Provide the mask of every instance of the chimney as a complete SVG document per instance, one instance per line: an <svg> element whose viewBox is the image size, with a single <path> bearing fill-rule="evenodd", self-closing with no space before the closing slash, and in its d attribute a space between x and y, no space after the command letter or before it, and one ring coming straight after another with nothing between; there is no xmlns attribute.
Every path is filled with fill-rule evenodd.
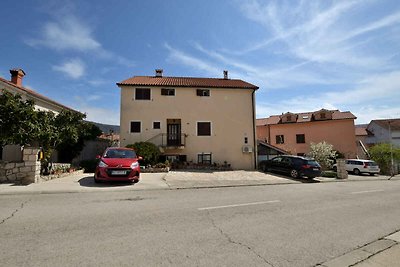
<svg viewBox="0 0 400 267"><path fill-rule="evenodd" d="M156 69L155 72L155 77L162 77L163 75L163 69Z"/></svg>
<svg viewBox="0 0 400 267"><path fill-rule="evenodd" d="M226 70L223 71L224 79L228 79L228 71Z"/></svg>
<svg viewBox="0 0 400 267"><path fill-rule="evenodd" d="M11 82L18 86L22 86L22 80L25 73L22 69L12 69L10 70L11 76Z"/></svg>

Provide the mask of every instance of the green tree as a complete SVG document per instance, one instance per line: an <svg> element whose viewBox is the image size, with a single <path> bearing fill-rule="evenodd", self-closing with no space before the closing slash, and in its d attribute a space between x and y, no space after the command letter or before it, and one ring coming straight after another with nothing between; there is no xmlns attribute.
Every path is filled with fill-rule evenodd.
<svg viewBox="0 0 400 267"><path fill-rule="evenodd" d="M142 157L143 157L143 164L146 165L148 164L153 165L157 163L159 158L160 152L159 148L154 144L149 142L135 142L137 143L127 145L126 147L131 148L133 148L136 152L136 154Z"/></svg>
<svg viewBox="0 0 400 267"><path fill-rule="evenodd" d="M101 130L93 124L83 120L87 116L81 113L68 110L63 110L58 114L48 111L35 111L33 100L26 100L25 102L19 94L14 95L8 92L3 91L0 95L0 145L3 146L7 144L34 145L42 147L45 155L43 162L44 164L48 163L53 150L57 148L62 162L71 162L74 157L77 156L82 149L86 140L92 140L101 134Z"/></svg>
<svg viewBox="0 0 400 267"><path fill-rule="evenodd" d="M333 150L333 145L330 144L324 141L323 142L317 143L311 143L310 146L310 151L308 155L313 158L320 163L321 166L323 170L326 170L331 168L334 161L336 157L336 152L337 151Z"/></svg>
<svg viewBox="0 0 400 267"><path fill-rule="evenodd" d="M373 146L369 149L369 153L371 157L371 159L375 161L379 166L381 170L382 173L389 175L391 174L391 151L390 144L386 143L381 143ZM400 160L400 148L396 147L392 147L392 149L393 159L396 161Z"/></svg>
<svg viewBox="0 0 400 267"><path fill-rule="evenodd" d="M21 96L17 94L15 95L5 91L2 91L0 95L0 145L3 146L7 144L17 144L22 145L29 144L36 139L39 130L36 121L36 114L33 101L29 100L24 101Z"/></svg>

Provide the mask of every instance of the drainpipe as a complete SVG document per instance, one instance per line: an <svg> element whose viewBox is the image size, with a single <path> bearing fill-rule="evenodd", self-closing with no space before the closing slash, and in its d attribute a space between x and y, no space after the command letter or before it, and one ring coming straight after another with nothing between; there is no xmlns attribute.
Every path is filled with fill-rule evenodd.
<svg viewBox="0 0 400 267"><path fill-rule="evenodd" d="M255 109L255 93L256 89L253 89L252 96L252 106L253 124L253 133L254 151L254 169L257 170L257 147L256 130L256 126Z"/></svg>

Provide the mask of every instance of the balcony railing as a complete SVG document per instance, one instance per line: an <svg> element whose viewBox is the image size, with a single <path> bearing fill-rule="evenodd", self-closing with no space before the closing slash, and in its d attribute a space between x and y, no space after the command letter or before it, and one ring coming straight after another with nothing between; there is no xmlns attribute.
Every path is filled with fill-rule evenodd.
<svg viewBox="0 0 400 267"><path fill-rule="evenodd" d="M147 140L147 142L150 142L165 149L168 149L185 148L186 134L183 133L179 134L173 134L161 133Z"/></svg>

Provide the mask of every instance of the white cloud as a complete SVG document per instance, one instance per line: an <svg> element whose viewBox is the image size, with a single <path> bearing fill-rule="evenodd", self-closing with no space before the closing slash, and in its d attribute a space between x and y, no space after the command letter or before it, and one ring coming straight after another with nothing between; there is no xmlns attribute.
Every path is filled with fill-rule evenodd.
<svg viewBox="0 0 400 267"><path fill-rule="evenodd" d="M114 107L109 107L106 105L99 107L96 102L94 105L92 102L102 98L100 95L94 95L90 96L74 96L76 109L86 114L86 120L96 122L107 124L116 125L120 125L120 118L119 109ZM109 101L114 101L113 97L109 97Z"/></svg>
<svg viewBox="0 0 400 267"><path fill-rule="evenodd" d="M77 58L76 58L66 61L60 65L53 66L52 68L53 70L61 72L65 74L69 77L73 79L77 79L81 77L85 74L85 65L83 61Z"/></svg>
<svg viewBox="0 0 400 267"><path fill-rule="evenodd" d="M60 16L57 20L45 23L38 38L25 40L27 44L34 47L46 47L58 51L66 51L89 52L94 53L99 58L104 60L113 61L124 66L131 67L135 65L134 61L125 58L103 48L100 42L97 41L93 35L93 30L84 22L72 15L65 16Z"/></svg>
<svg viewBox="0 0 400 267"><path fill-rule="evenodd" d="M193 56L187 54L179 50L172 48L169 44L165 44L164 46L169 52L168 60L173 62L177 62L184 65L192 67L205 72L212 76L216 76L221 74L221 69L216 68L215 65L205 61L206 60L199 59Z"/></svg>
<svg viewBox="0 0 400 267"><path fill-rule="evenodd" d="M70 50L87 51L96 50L101 48L101 44L95 40L92 34L92 30L86 25L73 16L66 16L54 22L49 22L45 24L41 32L41 35L39 39L32 39L27 41L29 45L36 46L44 46L52 49L59 50Z"/></svg>

